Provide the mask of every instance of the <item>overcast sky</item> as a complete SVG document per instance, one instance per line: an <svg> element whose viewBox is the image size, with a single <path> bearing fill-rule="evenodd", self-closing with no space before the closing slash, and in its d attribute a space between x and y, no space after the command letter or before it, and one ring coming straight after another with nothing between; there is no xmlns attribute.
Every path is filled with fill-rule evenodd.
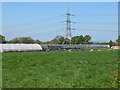
<svg viewBox="0 0 120 90"><path fill-rule="evenodd" d="M118 31L117 20L118 22L118 3L116 2L65 2L39 2L4 2L2 5L2 14L3 18L2 22L3 24L3 28L2 32L4 36L5 35L7 40L10 40L16 37L25 37L29 36L35 39L40 39L38 40L45 41L52 40L55 36L60 35L64 36L65 35L65 31L66 23L64 22L66 19L67 18L63 15L67 12L67 8L69 5L70 9L70 12L76 16L72 17L71 16L71 20L76 22L76 23L71 25L72 27L76 29L77 30L72 31L72 36L81 35L88 35L92 36L92 41L97 42L107 42L110 40L111 40L115 41L117 37Z"/></svg>

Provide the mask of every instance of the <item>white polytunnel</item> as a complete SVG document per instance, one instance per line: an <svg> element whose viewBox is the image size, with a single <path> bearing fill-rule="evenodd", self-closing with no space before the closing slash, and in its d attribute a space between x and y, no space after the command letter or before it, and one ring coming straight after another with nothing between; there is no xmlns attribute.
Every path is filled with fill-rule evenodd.
<svg viewBox="0 0 120 90"><path fill-rule="evenodd" d="M0 52L6 52L19 51L41 51L42 49L42 47L38 44L0 44Z"/></svg>

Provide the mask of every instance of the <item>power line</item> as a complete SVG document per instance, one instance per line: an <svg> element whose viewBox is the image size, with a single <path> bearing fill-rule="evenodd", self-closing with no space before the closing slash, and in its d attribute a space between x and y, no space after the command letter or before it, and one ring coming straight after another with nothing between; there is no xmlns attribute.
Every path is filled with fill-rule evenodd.
<svg viewBox="0 0 120 90"><path fill-rule="evenodd" d="M81 28L76 28L77 30L77 32L82 31L100 31L105 32L103 31L110 32L118 32L118 30L116 29L109 29L111 30L107 29L93 29ZM61 30L63 30L62 28Z"/></svg>

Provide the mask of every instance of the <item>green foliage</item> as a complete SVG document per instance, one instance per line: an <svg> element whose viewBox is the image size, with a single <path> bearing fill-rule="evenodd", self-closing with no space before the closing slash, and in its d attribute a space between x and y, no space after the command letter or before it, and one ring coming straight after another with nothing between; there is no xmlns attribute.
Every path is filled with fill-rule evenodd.
<svg viewBox="0 0 120 90"><path fill-rule="evenodd" d="M78 36L76 36L72 37L72 44L90 44L91 42L90 43L91 37L92 36L86 35L84 36L82 35Z"/></svg>
<svg viewBox="0 0 120 90"><path fill-rule="evenodd" d="M84 38L81 34L80 36L76 36L72 37L72 44L83 44L84 42Z"/></svg>
<svg viewBox="0 0 120 90"><path fill-rule="evenodd" d="M16 43L35 43L35 41L30 37L18 37L20 38L16 38L12 40L11 41L11 42Z"/></svg>
<svg viewBox="0 0 120 90"><path fill-rule="evenodd" d="M89 44L90 39L91 41L91 36L87 35L85 35L84 38L84 42L85 44Z"/></svg>
<svg viewBox="0 0 120 90"><path fill-rule="evenodd" d="M113 43L111 39L109 42L110 49L112 47L114 43Z"/></svg>
<svg viewBox="0 0 120 90"><path fill-rule="evenodd" d="M91 44L90 39L91 41L91 36L87 35L84 36L84 38L81 34L80 36L76 36L72 37L71 42L71 44ZM46 44L70 44L70 39L64 37L59 35L60 36L56 36L53 40L45 42L43 43Z"/></svg>
<svg viewBox="0 0 120 90"><path fill-rule="evenodd" d="M47 42L42 42L42 44L55 44L51 41L45 41Z"/></svg>
<svg viewBox="0 0 120 90"><path fill-rule="evenodd" d="M33 40L37 43L40 44L43 43L39 40Z"/></svg>
<svg viewBox="0 0 120 90"><path fill-rule="evenodd" d="M114 82L114 78L112 74L113 72L118 70L117 57L118 56L117 51L100 51L102 52L96 51L91 51L93 52L87 51L71 51L73 52L66 51L68 52L60 51L53 51L49 52L21 52L3 53L2 56L2 73L2 82L3 88L117 88L117 84L113 84L110 82Z"/></svg>
<svg viewBox="0 0 120 90"><path fill-rule="evenodd" d="M51 41L55 44L62 44L64 41L64 37L62 36L57 36Z"/></svg>
<svg viewBox="0 0 120 90"><path fill-rule="evenodd" d="M55 44L69 44L70 42L70 40L69 39L59 35L60 36L56 36L51 42L53 42Z"/></svg>
<svg viewBox="0 0 120 90"><path fill-rule="evenodd" d="M70 39L64 37L59 35L60 36L56 36L53 40L44 42L42 42L39 40L35 40L30 37L21 37L15 38L9 41L5 41L5 37L1 35L0 36L0 43L31 43L46 44L70 44ZM80 36L76 36L72 37L71 42L71 44L107 44L107 45L111 43L112 42L103 42L105 43L96 42L92 43L94 42L91 42L92 37L89 35L84 35L86 36L81 35ZM116 43L114 42L113 41L111 45L113 46L114 45L120 45L120 35L116 41Z"/></svg>
<svg viewBox="0 0 120 90"><path fill-rule="evenodd" d="M59 35L60 36L56 36L53 40L44 42L38 41L40 40L35 40L30 37L21 37L15 38L9 41L6 41L6 43L29 43L27 44L32 43L45 44L70 44L70 39L64 37ZM91 36L87 35L84 36L84 38L81 34L80 36L76 36L72 37L71 42L71 44L91 44L90 39L91 41ZM3 36L1 36L1 40L4 41L5 41L5 37Z"/></svg>
<svg viewBox="0 0 120 90"><path fill-rule="evenodd" d="M64 40L64 44L70 44L70 39L66 38Z"/></svg>
<svg viewBox="0 0 120 90"><path fill-rule="evenodd" d="M36 43L41 44L42 42L38 40L34 40L30 37L17 37L19 38L15 38L9 41L6 42L9 43L28 43L26 44L32 43Z"/></svg>
<svg viewBox="0 0 120 90"><path fill-rule="evenodd" d="M0 36L0 43L5 43L5 36L1 35Z"/></svg>

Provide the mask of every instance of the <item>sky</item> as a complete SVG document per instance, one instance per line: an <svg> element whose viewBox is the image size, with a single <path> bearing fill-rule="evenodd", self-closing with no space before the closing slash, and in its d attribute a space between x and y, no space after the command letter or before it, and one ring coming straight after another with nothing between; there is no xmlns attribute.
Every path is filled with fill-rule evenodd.
<svg viewBox="0 0 120 90"><path fill-rule="evenodd" d="M72 36L83 35L89 35L92 37L92 41L95 42L107 42L110 40L116 41L118 34L118 23L117 25L118 19L118 3L116 2L3 2L2 5L2 34L7 38L5 39L10 40L16 37L31 37L34 39L38 39L41 41L47 41L52 40L55 36L60 35L65 36L65 32L66 24L65 22L66 18L65 14L67 13L67 9L69 6L70 10L70 13L75 15L76 16L72 16L71 19L72 21L77 22L70 25L74 28L77 29L72 31Z"/></svg>

